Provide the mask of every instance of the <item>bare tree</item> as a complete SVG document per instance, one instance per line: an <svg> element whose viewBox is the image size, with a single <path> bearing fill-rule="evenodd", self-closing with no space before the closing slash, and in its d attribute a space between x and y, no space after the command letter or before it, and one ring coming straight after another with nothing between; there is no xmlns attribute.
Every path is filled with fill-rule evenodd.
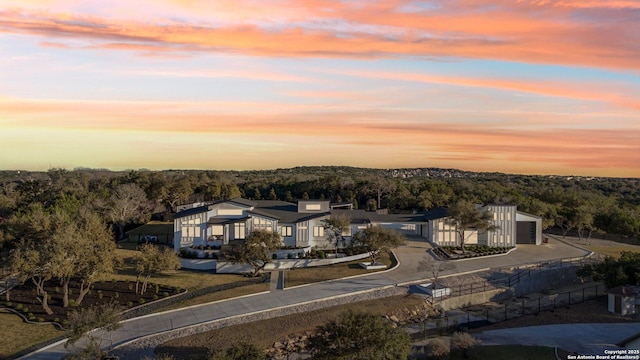
<svg viewBox="0 0 640 360"><path fill-rule="evenodd" d="M104 333L115 331L121 326L121 310L116 304L110 303L84 308L72 312L69 317L68 330L68 339L64 347L73 346L82 339L86 339L81 349L70 356L71 359L100 359L104 358L106 354L102 350L102 345ZM96 329L102 329L99 331L92 331Z"/></svg>
<svg viewBox="0 0 640 360"><path fill-rule="evenodd" d="M481 343L480 341L469 334L465 332L456 332L451 339L451 347L456 349L460 349L462 351L465 358L469 358L469 352L471 348Z"/></svg>
<svg viewBox="0 0 640 360"><path fill-rule="evenodd" d="M120 185L114 190L105 208L107 217L113 224L117 231L119 240L124 239L124 228L127 223L136 220L147 218L153 206L148 199L144 190L135 184L130 183Z"/></svg>
<svg viewBox="0 0 640 360"><path fill-rule="evenodd" d="M450 271L456 269L456 265L453 262L437 260L427 255L418 263L417 271L424 272L428 273L431 277L432 281L432 288L435 289L438 282L439 277L445 272Z"/></svg>
<svg viewBox="0 0 640 360"><path fill-rule="evenodd" d="M440 338L436 338L431 340L427 346L428 352L431 357L438 359L443 359L447 357L450 353L450 345L444 340Z"/></svg>

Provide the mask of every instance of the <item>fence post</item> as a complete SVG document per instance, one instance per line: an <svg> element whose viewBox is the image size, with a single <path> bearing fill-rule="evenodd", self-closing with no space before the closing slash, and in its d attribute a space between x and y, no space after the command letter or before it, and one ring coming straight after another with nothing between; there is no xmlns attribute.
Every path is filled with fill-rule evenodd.
<svg viewBox="0 0 640 360"><path fill-rule="evenodd" d="M568 304L570 307L571 303L571 291L569 291L568 296Z"/></svg>
<svg viewBox="0 0 640 360"><path fill-rule="evenodd" d="M583 304L585 301L585 288L583 288L582 291L582 296L583 294L582 299Z"/></svg>
<svg viewBox="0 0 640 360"><path fill-rule="evenodd" d="M538 298L538 304L539 302L538 306L539 304L538 309L538 313L542 312L541 311L541 298Z"/></svg>
<svg viewBox="0 0 640 360"><path fill-rule="evenodd" d="M486 321L489 322L489 310L487 307L486 312Z"/></svg>
<svg viewBox="0 0 640 360"><path fill-rule="evenodd" d="M467 313L467 328L469 328L470 319L470 315L468 311Z"/></svg>
<svg viewBox="0 0 640 360"><path fill-rule="evenodd" d="M553 308L555 311L556 305L556 299L554 296L553 301Z"/></svg>
<svg viewBox="0 0 640 360"><path fill-rule="evenodd" d="M507 319L507 304L505 304L504 312L505 318L505 322Z"/></svg>
<svg viewBox="0 0 640 360"><path fill-rule="evenodd" d="M486 282L487 284L486 280L483 284L483 292L486 291Z"/></svg>
<svg viewBox="0 0 640 360"><path fill-rule="evenodd" d="M525 302L523 299L522 304L522 316L526 315L525 314Z"/></svg>
<svg viewBox="0 0 640 360"><path fill-rule="evenodd" d="M473 283L471 283L470 286L470 294L473 294Z"/></svg>

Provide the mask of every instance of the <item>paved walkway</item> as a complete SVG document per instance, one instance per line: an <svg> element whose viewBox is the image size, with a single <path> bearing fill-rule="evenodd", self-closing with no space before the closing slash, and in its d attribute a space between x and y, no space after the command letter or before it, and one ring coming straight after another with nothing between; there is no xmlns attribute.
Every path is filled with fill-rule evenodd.
<svg viewBox="0 0 640 360"><path fill-rule="evenodd" d="M340 279L277 291L273 291L240 298L236 298L167 312L153 314L125 321L120 329L110 334L113 345L117 346L141 337L191 325L217 320L229 317L296 305L302 303L344 296L356 292L368 291L387 286L422 281L430 276L417 271L418 262L425 257L430 246L426 241L417 241L413 239L404 246L394 250L401 264L395 269L352 278ZM463 272L481 271L490 268L499 268L512 267L527 263L553 260L561 258L585 256L586 251L551 238L549 244L539 246L529 245L522 245L508 255L457 261L457 268L444 273L450 275ZM61 343L27 355L23 359L59 359L68 352Z"/></svg>
<svg viewBox="0 0 640 360"><path fill-rule="evenodd" d="M493 330L483 332L475 335L485 345L504 345L513 344L558 347L565 350L586 355L605 355L603 350L620 349L615 344L633 335L640 333L640 323L621 323L617 324L601 323L591 323L587 324L569 324L549 325Z"/></svg>

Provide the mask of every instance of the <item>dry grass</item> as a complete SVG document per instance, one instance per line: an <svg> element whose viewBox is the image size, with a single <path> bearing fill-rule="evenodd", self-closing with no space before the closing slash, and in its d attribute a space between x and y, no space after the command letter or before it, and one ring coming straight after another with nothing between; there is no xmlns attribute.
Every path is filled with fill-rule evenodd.
<svg viewBox="0 0 640 360"><path fill-rule="evenodd" d="M610 256L616 259L620 257L622 251L635 252L640 252L640 247L631 245L621 244L606 246L588 245L584 246L592 251L608 256Z"/></svg>
<svg viewBox="0 0 640 360"><path fill-rule="evenodd" d="M367 270L361 267L358 263L365 261L370 261L367 259L320 267L294 269L284 272L284 280L285 287L292 287L312 283L341 278L375 272L381 270ZM389 267L394 266L395 264L388 254L380 255L378 262L383 263Z"/></svg>
<svg viewBox="0 0 640 360"><path fill-rule="evenodd" d="M153 277L150 281L155 283L187 289L191 291L206 287L236 282L246 280L242 275L228 274L216 274L205 272L183 270L179 270L174 272L163 274ZM115 273L106 275L100 280L109 280L136 281L136 275L134 267L134 259L138 251L133 249L128 249L120 248L116 250L123 261L120 267L117 268Z"/></svg>
<svg viewBox="0 0 640 360"><path fill-rule="evenodd" d="M21 318L16 315L4 310L0 310L0 332L3 336L0 336L0 358L7 358L11 355L35 345L62 335L64 334L61 330L56 330L54 326L50 324L28 324L23 322Z"/></svg>
<svg viewBox="0 0 640 360"><path fill-rule="evenodd" d="M266 348L291 335L313 330L318 326L335 319L344 311L352 310L382 315L403 307L412 307L424 302L422 298L411 296L397 296L348 304L307 312L233 326L207 332L169 341L156 348L156 353L169 353L180 359L204 359L209 349L225 349L234 344L241 342L246 342L254 344L260 348Z"/></svg>

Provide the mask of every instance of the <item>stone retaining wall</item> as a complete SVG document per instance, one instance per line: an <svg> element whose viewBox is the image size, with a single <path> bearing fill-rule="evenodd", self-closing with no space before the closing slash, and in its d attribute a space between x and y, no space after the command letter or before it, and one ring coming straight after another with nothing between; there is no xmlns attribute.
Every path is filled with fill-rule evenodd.
<svg viewBox="0 0 640 360"><path fill-rule="evenodd" d="M276 309L267 310L253 314L236 316L222 319L178 329L136 340L132 342L119 347L110 353L119 356L121 360L132 359L139 359L145 356L153 354L153 349L165 342L174 339L221 328L223 327L246 323L299 313L306 312L349 303L406 294L408 291L408 287L402 287L391 286L367 292L311 302L306 304L294 305Z"/></svg>

